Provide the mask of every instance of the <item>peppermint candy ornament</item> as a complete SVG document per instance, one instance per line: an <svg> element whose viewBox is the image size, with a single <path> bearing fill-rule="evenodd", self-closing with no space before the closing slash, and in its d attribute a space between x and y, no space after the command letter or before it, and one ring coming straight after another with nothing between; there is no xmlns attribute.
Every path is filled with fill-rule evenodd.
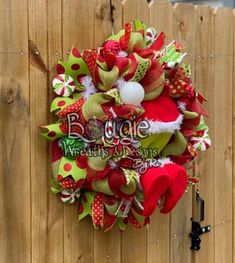
<svg viewBox="0 0 235 263"><path fill-rule="evenodd" d="M63 190L61 193L61 198L62 202L71 204L75 202L75 199L80 197L80 189L75 189L77 190L71 189L65 189L67 190Z"/></svg>
<svg viewBox="0 0 235 263"><path fill-rule="evenodd" d="M55 93L60 96L67 97L73 94L73 93L75 89L75 84L71 76L65 75L66 74L61 74L54 78L52 84Z"/></svg>
<svg viewBox="0 0 235 263"><path fill-rule="evenodd" d="M207 150L210 146L211 144L211 140L207 132L206 131L202 137L192 137L190 140L190 141L193 146L195 150L199 151L203 151Z"/></svg>
<svg viewBox="0 0 235 263"><path fill-rule="evenodd" d="M151 27L146 30L146 34L147 46L149 46L154 43L155 39L156 41L157 34L156 29L152 27Z"/></svg>

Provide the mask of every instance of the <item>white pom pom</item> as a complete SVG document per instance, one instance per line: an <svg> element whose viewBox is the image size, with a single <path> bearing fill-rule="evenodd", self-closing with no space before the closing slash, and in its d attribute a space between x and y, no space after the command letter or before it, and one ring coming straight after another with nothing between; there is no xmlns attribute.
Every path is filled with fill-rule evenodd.
<svg viewBox="0 0 235 263"><path fill-rule="evenodd" d="M124 104L129 104L137 106L139 106L142 101L143 101L145 93L144 94L144 89L142 85L136 82L131 82L131 81L129 82L124 82L123 85L119 85L119 91L121 99L122 100Z"/></svg>

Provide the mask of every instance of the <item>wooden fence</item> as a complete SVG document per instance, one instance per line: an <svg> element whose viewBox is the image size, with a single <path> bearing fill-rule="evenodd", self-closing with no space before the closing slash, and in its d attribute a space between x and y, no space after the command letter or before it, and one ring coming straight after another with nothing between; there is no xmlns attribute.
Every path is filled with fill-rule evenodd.
<svg viewBox="0 0 235 263"><path fill-rule="evenodd" d="M0 93L0 207L0 263L109 263L154 263L213 263L228 263L235 262L235 228L234 224L235 210L233 167L234 159L233 155L235 130L233 123L235 119L235 107L233 107L234 61L235 42L233 38L235 23L233 11L222 7L216 11L204 6L195 7L191 4L179 4L174 6L164 1L154 1L149 4L144 0L127 0L123 3L118 0L0 0L0 74L1 78ZM49 184L50 173L49 147L46 141L41 138L38 125L50 123L49 104L51 100L50 83L54 74L54 65L60 57L66 58L68 52L73 44L80 49L93 47L101 43L107 36L121 28L124 23L138 18L166 33L168 42L175 39L184 43L188 53L187 62L192 63L193 77L197 87L209 100L206 107L210 114L209 123L213 146L207 153L202 154L196 163L194 171L201 179L199 189L206 202L206 219L204 224L212 224L212 231L202 237L201 249L198 253L190 251L190 240L188 235L191 230L191 218L193 210L192 190L187 193L172 214L165 216L157 213L152 217L152 225L139 231L130 228L122 234L117 229L108 233L94 231L90 223L86 221L77 224L77 208L64 205L57 197L50 193Z"/></svg>

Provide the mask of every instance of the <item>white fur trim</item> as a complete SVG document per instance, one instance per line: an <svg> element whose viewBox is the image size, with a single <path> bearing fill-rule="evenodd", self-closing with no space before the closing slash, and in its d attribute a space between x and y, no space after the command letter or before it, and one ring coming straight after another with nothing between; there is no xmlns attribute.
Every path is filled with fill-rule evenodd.
<svg viewBox="0 0 235 263"><path fill-rule="evenodd" d="M159 166L162 167L167 164L172 163L174 163L169 159L171 158L161 158L157 160L159 161L158 162L162 165Z"/></svg>
<svg viewBox="0 0 235 263"><path fill-rule="evenodd" d="M175 130L179 130L181 127L181 126L184 116L180 114L178 118L174 121L169 122L155 121L148 120L150 127L148 130L149 133L153 134L157 134L165 132L172 133L176 132L175 131Z"/></svg>

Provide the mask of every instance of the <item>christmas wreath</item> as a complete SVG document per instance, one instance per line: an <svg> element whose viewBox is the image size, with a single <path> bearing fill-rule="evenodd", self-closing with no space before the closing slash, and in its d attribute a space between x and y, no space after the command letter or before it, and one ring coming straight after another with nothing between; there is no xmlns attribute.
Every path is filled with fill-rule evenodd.
<svg viewBox="0 0 235 263"><path fill-rule="evenodd" d="M54 112L58 119L56 123L43 127L42 135L52 142L52 169L51 188L53 193L60 195L62 201L69 204L76 202L78 206L78 216L80 220L90 215L95 228L109 230L116 224L123 231L129 223L136 228L140 228L149 223L151 215L157 207L163 214L171 212L190 184L195 183L198 179L187 175L188 163L198 156L198 151L205 151L211 144L208 134L208 128L203 121L206 114L201 105L205 100L203 96L196 91L192 83L190 67L182 62L186 54L182 51L184 47L175 41L165 46L164 41L164 33L157 34L154 28L147 28L139 19L125 25L124 29L109 37L100 47L80 52L75 48L71 50L68 61L59 61L57 65L57 76L53 79L52 86L55 93L55 97L51 105L51 112Z"/></svg>

